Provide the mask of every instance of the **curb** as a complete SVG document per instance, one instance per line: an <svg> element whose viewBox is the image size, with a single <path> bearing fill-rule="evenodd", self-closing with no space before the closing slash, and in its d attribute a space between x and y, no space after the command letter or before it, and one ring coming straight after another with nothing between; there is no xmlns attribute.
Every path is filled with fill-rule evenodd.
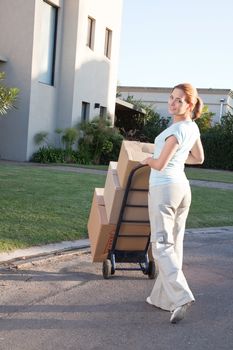
<svg viewBox="0 0 233 350"><path fill-rule="evenodd" d="M37 246L29 248L23 249L19 249L12 252L0 253L0 266L16 263L17 261L17 264L23 262L33 259L44 259L48 257L59 255L67 254L79 250L86 250L90 248L90 244L89 239L83 239L75 241L66 241L58 243L41 246ZM186 229L185 233L186 235L195 234L221 234L225 233L233 234L233 226L227 226L223 227L213 227Z"/></svg>
<svg viewBox="0 0 233 350"><path fill-rule="evenodd" d="M45 258L52 255L60 255L78 250L86 249L90 247L89 239L82 239L84 240L70 241L66 241L58 243L41 246L37 246L24 249L18 249L11 252L1 253L0 256L0 265L10 264L16 262L25 261L30 259L34 259Z"/></svg>

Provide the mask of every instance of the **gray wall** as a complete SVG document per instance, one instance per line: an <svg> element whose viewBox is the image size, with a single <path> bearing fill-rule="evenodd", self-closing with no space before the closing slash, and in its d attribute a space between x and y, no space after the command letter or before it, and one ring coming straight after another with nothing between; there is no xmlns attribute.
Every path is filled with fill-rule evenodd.
<svg viewBox="0 0 233 350"><path fill-rule="evenodd" d="M0 54L7 58L7 63L0 63L0 70L6 72L7 76L6 85L20 87L20 93L17 105L18 109L10 111L5 119L0 118L0 156L2 159L25 160L27 156L28 118L29 118L31 79L32 57L33 27L34 29L34 12L35 0L28 1L22 0L0 0Z"/></svg>

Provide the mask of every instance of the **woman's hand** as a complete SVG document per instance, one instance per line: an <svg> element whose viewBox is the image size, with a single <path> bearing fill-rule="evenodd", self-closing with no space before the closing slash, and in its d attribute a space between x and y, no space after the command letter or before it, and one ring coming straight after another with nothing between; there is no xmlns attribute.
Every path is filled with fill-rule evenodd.
<svg viewBox="0 0 233 350"><path fill-rule="evenodd" d="M147 165L149 165L151 168L159 171L163 171L166 167L171 158L173 157L179 146L177 140L175 136L172 135L167 138L164 146L162 150L158 159L154 159L153 157L149 157L142 161L141 163Z"/></svg>
<svg viewBox="0 0 233 350"><path fill-rule="evenodd" d="M185 164L195 165L196 164L202 164L204 161L204 152L202 144L200 137L195 143L189 154L187 160L186 158Z"/></svg>
<svg viewBox="0 0 233 350"><path fill-rule="evenodd" d="M141 165L149 165L149 162L154 158L150 157L148 157L139 163L143 164Z"/></svg>

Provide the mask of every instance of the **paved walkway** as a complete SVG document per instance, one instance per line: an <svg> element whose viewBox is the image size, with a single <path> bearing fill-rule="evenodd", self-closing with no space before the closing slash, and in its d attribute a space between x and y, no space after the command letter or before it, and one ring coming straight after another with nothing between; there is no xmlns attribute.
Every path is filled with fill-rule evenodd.
<svg viewBox="0 0 233 350"><path fill-rule="evenodd" d="M204 187L212 188L221 189L233 190L233 183L228 183L212 181L200 180L190 180L190 184L193 186ZM82 173L97 174L106 175L108 171L102 170L90 169L73 167L61 166L46 166L50 169L53 170L57 170L73 172Z"/></svg>
<svg viewBox="0 0 233 350"><path fill-rule="evenodd" d="M189 181L192 186L203 187L213 188L217 189L232 190L233 190L233 184L229 183L217 182L213 181L199 180L191 180Z"/></svg>
<svg viewBox="0 0 233 350"><path fill-rule="evenodd" d="M59 165L55 166L47 164L43 164L27 162L22 162L8 161L0 160L0 164L13 164L23 166L29 166L41 168L50 170L71 172L80 173L93 174L106 175L107 171L106 170L102 170L83 168L79 167L81 168L76 167ZM200 180L190 180L190 184L193 186L202 187L214 188L218 189L233 190L233 183L218 182L214 181ZM232 173L232 178L233 176L233 171Z"/></svg>

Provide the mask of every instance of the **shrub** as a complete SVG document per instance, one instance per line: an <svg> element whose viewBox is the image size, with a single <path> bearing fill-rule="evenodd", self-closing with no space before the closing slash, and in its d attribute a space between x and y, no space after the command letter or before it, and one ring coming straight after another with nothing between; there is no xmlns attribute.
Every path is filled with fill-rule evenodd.
<svg viewBox="0 0 233 350"><path fill-rule="evenodd" d="M62 136L62 141L65 146L65 149L70 150L71 150L73 146L74 146L77 141L78 137L78 132L77 128L72 127L74 128L69 128L65 129L65 130ZM58 134L59 129L57 129L56 131Z"/></svg>
<svg viewBox="0 0 233 350"><path fill-rule="evenodd" d="M141 102L141 101L134 100L133 96L128 96L126 100L124 101L131 103L133 106L135 108L131 110L129 109L115 116L115 125L119 130L120 132L124 137L125 138L129 140L139 140L139 137L146 120L148 111L147 110L149 107Z"/></svg>
<svg viewBox="0 0 233 350"><path fill-rule="evenodd" d="M203 167L207 168L227 170L233 170L233 137L228 137L222 132L210 132L202 135L202 141L204 149L205 155L205 159Z"/></svg>
<svg viewBox="0 0 233 350"><path fill-rule="evenodd" d="M125 112L116 116L115 126L118 127L121 133L126 139L131 140L136 140L144 142L154 142L154 138L162 131L167 127L169 120L168 118L161 118L161 116L153 110L152 105L148 105L139 100L135 100L133 96L128 96L126 102L132 103L134 107L134 111Z"/></svg>
<svg viewBox="0 0 233 350"><path fill-rule="evenodd" d="M209 131L212 127L212 121L214 114L215 113L210 112L208 108L208 106L204 106L202 112L201 117L196 120L196 122L199 128L201 134L203 134Z"/></svg>
<svg viewBox="0 0 233 350"><path fill-rule="evenodd" d="M229 135L233 136L233 113L232 115L229 111L226 115L222 116L221 120L221 124L220 124L222 128L223 133Z"/></svg>
<svg viewBox="0 0 233 350"><path fill-rule="evenodd" d="M50 147L41 146L38 151L34 153L31 159L31 161L41 163L63 163L64 161L64 150L60 149L53 148L49 146Z"/></svg>
<svg viewBox="0 0 233 350"><path fill-rule="evenodd" d="M169 118L161 118L159 114L154 112L152 113L150 113L150 115L146 122L146 123L142 129L141 134L140 140L152 143L154 143L154 140L157 135L167 128L169 122Z"/></svg>
<svg viewBox="0 0 233 350"><path fill-rule="evenodd" d="M123 138L119 132L116 128L110 127L110 123L108 119L98 118L94 118L91 122L87 123L83 123L79 125L82 135L79 140L78 145L78 157L81 162L86 164L90 163L97 164L108 164L109 160L117 160L120 148L121 143Z"/></svg>
<svg viewBox="0 0 233 350"><path fill-rule="evenodd" d="M4 116L5 115L6 115L9 109L14 108L15 108L15 105L14 104L17 99L19 93L19 89L14 87L10 88L1 83L0 86L0 115ZM2 81L4 80L6 76L4 72L0 72L0 81Z"/></svg>
<svg viewBox="0 0 233 350"><path fill-rule="evenodd" d="M66 150L59 148L55 148L50 146L46 147L45 148L44 146L39 148L39 150L32 155L31 160L32 162L45 163L77 163L78 161L78 156L77 151L71 150L73 151Z"/></svg>
<svg viewBox="0 0 233 350"><path fill-rule="evenodd" d="M206 133L202 135L202 139L205 155L205 161L203 165L204 167L209 168L228 170L233 170L233 115L229 112L221 118L221 122L215 125L211 128Z"/></svg>
<svg viewBox="0 0 233 350"><path fill-rule="evenodd" d="M34 137L34 141L36 145L40 145L45 144L47 146L49 146L48 139L48 132L45 132L44 131L37 133Z"/></svg>

